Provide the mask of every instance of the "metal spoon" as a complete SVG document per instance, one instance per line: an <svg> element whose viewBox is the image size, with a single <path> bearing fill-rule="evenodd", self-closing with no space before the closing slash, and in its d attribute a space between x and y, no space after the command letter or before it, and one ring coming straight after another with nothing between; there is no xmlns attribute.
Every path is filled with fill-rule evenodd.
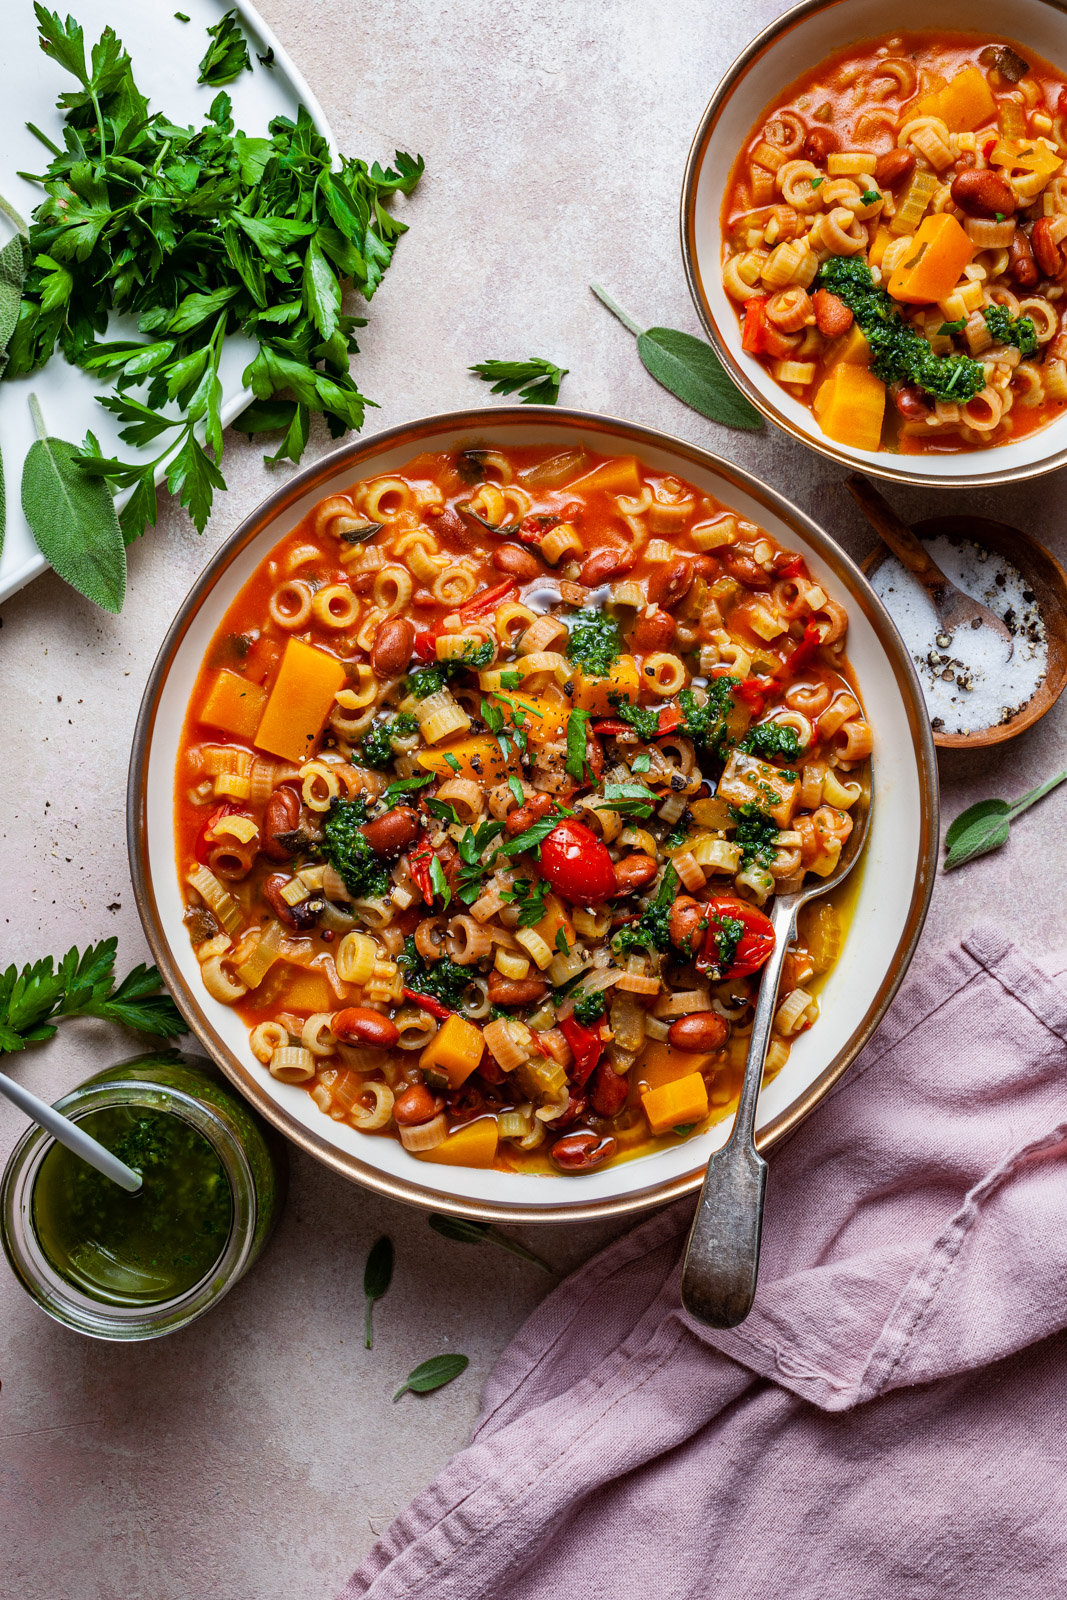
<svg viewBox="0 0 1067 1600"><path fill-rule="evenodd" d="M774 951L763 969L737 1113L729 1140L709 1161L683 1262L681 1292L683 1306L696 1320L718 1329L735 1326L749 1314L756 1288L768 1162L756 1151L754 1136L758 1100L777 1002L779 982L788 945L795 933L797 913L803 904L838 887L858 859L867 835L872 794L870 785L854 810L854 826L832 875L805 883L799 891L776 897L771 918L775 935Z"/></svg>
<svg viewBox="0 0 1067 1600"><path fill-rule="evenodd" d="M137 1193L143 1184L141 1176L83 1130L80 1126L5 1074L0 1073L0 1094L24 1112L27 1116L88 1164L130 1193Z"/></svg>
<svg viewBox="0 0 1067 1600"><path fill-rule="evenodd" d="M851 474L846 482L858 504L879 535L907 569L926 590L935 608L942 631L949 636L963 626L984 626L1002 638L1008 645L1007 659L1012 659L1014 638L1007 626L990 608L973 599L952 583L931 558L913 531L901 520L871 483L860 474Z"/></svg>

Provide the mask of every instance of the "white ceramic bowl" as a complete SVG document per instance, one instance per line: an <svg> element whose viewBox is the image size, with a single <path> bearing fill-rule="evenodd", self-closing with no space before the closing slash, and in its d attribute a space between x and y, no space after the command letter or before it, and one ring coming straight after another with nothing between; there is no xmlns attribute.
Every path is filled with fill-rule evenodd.
<svg viewBox="0 0 1067 1600"><path fill-rule="evenodd" d="M304 1090L273 1080L250 1054L246 1027L235 1013L206 994L185 928L175 855L174 818L175 767L182 726L198 667L223 614L264 556L321 497L344 490L361 477L397 470L418 451L537 444L564 448L584 437L598 452L634 453L654 467L689 479L803 554L820 583L850 611L849 651L875 734L875 806L851 933L822 994L820 1022L795 1043L789 1061L760 1097L760 1145L773 1143L819 1101L870 1037L904 974L925 916L937 860L937 783L934 752L918 683L895 628L861 571L804 515L772 490L726 461L654 431L599 417L532 406L456 413L428 419L353 443L301 471L260 506L218 551L181 606L150 675L135 734L128 789L128 842L137 904L158 965L192 1030L230 1079L270 1121L307 1151L349 1177L402 1200L478 1217L518 1220L581 1218L638 1209L696 1188L709 1154L726 1140L727 1122L681 1145L578 1177L523 1175L421 1164L392 1139L369 1137L324 1116Z"/></svg>
<svg viewBox="0 0 1067 1600"><path fill-rule="evenodd" d="M1067 464L1067 415L1016 443L956 454L903 456L852 449L824 436L809 409L777 384L758 359L742 351L737 312L721 283L722 238L721 211L730 171L762 112L798 77L847 44L901 31L935 28L985 34L995 40L1014 40L1058 66L1067 69L1067 9L1056 0L942 0L933 9L927 0L804 0L759 34L726 72L706 108L691 147L682 190L681 211L682 252L692 297L710 340L739 387L766 416L790 434L837 462L886 479L934 487L964 487L1012 482L1046 473Z"/></svg>

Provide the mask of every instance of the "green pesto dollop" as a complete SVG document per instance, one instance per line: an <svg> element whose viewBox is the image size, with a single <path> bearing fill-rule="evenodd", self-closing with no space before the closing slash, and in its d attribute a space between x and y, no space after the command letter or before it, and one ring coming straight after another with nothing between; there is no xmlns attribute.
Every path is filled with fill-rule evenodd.
<svg viewBox="0 0 1067 1600"><path fill-rule="evenodd" d="M82 1128L143 1176L142 1190L132 1196L56 1143L43 1159L33 1190L33 1222L40 1244L53 1267L64 1279L95 1300L118 1305L148 1305L164 1303L192 1289L215 1266L229 1237L233 1211L231 1189L220 1160L208 1140L181 1117L165 1112L133 1106L99 1110L79 1119Z"/></svg>

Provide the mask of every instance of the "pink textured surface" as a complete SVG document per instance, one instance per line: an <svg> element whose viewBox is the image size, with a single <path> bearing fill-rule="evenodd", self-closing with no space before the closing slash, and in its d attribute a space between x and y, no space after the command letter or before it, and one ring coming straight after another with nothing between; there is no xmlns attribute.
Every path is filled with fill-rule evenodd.
<svg viewBox="0 0 1067 1600"><path fill-rule="evenodd" d="M437 1239L419 1215L374 1199L300 1159L284 1224L258 1269L212 1316L173 1340L131 1353L85 1343L48 1323L4 1274L0 1300L0 1593L26 1600L249 1600L311 1600L332 1594L375 1535L467 1438L484 1374L550 1280L499 1252L475 1251ZM562 398L670 430L740 461L789 494L858 555L871 544L837 469L775 433L733 435L685 409L643 372L629 336L588 293L589 279L602 280L638 318L697 331L677 252L677 204L684 158L700 111L724 66L779 6L686 0L506 4L471 0L419 0L356 6L338 0L267 0L262 9L320 96L344 151L387 158L397 143L425 154L428 176L406 210L413 225L373 306L356 367L363 390L381 403L370 426L486 400L469 362L542 353L571 368ZM130 599L121 619L104 618L48 574L2 607L0 677L8 758L0 786L0 958L20 961L115 932L124 965L147 954L128 885L122 814L129 741L145 677L174 608L213 549L268 490L259 448L231 435L224 468L230 485L202 539L169 502L157 529L131 553ZM990 914L1033 952L1061 944L1067 872L1061 845L1067 786L1019 822L1009 849L939 883L920 958ZM985 793L1017 794L1063 764L1063 707L1026 736L992 754L942 759L946 816ZM1067 558L1056 477L1013 490L939 496L893 492L905 517L967 511L1021 523ZM77 1023L50 1046L6 1064L33 1090L54 1099L99 1067L133 1053L132 1041ZM399 1264L371 1354L360 1347L362 1265L369 1244L384 1230L395 1238ZM422 1358L449 1348L471 1355L470 1373L440 1394L391 1405L394 1383ZM541 1233L540 1248L562 1269L588 1256L612 1231L587 1227ZM0 1106L0 1155L18 1138L19 1118ZM309 456L330 447L318 431Z"/></svg>

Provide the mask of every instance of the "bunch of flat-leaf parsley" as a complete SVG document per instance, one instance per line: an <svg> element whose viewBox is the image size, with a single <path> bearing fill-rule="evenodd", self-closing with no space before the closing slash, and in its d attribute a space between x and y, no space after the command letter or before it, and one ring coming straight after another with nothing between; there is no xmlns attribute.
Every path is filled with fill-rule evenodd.
<svg viewBox="0 0 1067 1600"><path fill-rule="evenodd" d="M223 488L220 357L225 336L242 331L260 347L243 378L257 397L235 424L246 432L284 430L275 459L299 460L307 442L310 414L320 411L334 437L361 427L367 402L348 373L348 356L358 349L352 332L366 320L342 313L342 287L349 281L369 301L406 226L385 208L395 192L410 193L423 173L423 160L397 151L393 169L342 156L336 164L306 110L271 121L268 138L249 137L234 128L228 95L217 95L202 128L181 127L150 107L133 80L130 59L112 29L106 28L87 59L82 27L35 4L42 49L74 76L78 87L59 98L65 116L64 149L35 131L53 155L45 173L33 177L47 192L30 227L31 264L9 350L8 377L41 367L58 345L68 360L115 384L118 393L100 399L122 421L120 436L130 445L160 445L149 464L106 459L90 433L79 455L82 467L114 488L134 490L121 518L127 542L156 520L155 470L165 465L167 485L203 530L215 489ZM141 338L106 340L111 313L136 317Z"/></svg>

